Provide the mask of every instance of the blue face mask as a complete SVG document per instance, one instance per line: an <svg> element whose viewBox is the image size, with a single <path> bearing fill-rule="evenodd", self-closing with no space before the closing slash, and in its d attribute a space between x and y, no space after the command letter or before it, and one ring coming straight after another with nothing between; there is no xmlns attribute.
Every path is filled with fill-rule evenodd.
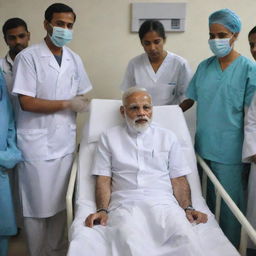
<svg viewBox="0 0 256 256"><path fill-rule="evenodd" d="M214 55L215 55L220 58L225 56L229 54L231 52L232 48L230 45L230 39L232 38L226 38L222 39L209 39L208 41L210 48Z"/></svg>
<svg viewBox="0 0 256 256"><path fill-rule="evenodd" d="M66 29L59 27L54 26L53 29L52 35L51 36L49 35L50 38L53 44L58 47L63 47L63 46L71 41L73 37L73 30L67 29ZM52 26L51 23L50 25Z"/></svg>

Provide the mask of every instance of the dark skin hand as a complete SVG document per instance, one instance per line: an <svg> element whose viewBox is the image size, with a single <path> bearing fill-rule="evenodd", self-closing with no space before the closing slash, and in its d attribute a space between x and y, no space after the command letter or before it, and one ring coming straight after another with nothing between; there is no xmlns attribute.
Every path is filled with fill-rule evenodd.
<svg viewBox="0 0 256 256"><path fill-rule="evenodd" d="M85 223L86 226L91 228L95 225L99 224L105 226L107 225L108 215L106 212L102 211L98 213L95 213L91 214L86 218Z"/></svg>
<svg viewBox="0 0 256 256"><path fill-rule="evenodd" d="M186 210L186 216L190 223L191 223L195 222L196 224L205 223L208 221L208 217L207 214L203 213L199 211L193 210L195 211L190 210Z"/></svg>
<svg viewBox="0 0 256 256"><path fill-rule="evenodd" d="M184 112L193 106L194 102L192 99L188 99L184 100L181 104L180 102L180 105L179 105L183 112Z"/></svg>

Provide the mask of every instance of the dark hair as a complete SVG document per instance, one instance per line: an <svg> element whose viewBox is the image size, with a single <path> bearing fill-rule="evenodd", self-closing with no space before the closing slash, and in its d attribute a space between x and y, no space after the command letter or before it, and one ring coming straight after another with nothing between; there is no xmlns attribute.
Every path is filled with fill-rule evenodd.
<svg viewBox="0 0 256 256"><path fill-rule="evenodd" d="M166 39L165 32L163 25L160 21L156 20L145 20L140 27L139 32L139 37L141 41L147 32L153 31L157 32L159 36L163 38L164 40Z"/></svg>
<svg viewBox="0 0 256 256"><path fill-rule="evenodd" d="M76 15L71 7L68 6L64 4L60 3L55 3L51 5L46 9L44 17L45 17L45 21L46 20L49 22L51 22L52 18L54 13L63 13L72 12L74 16L74 22L76 19Z"/></svg>
<svg viewBox="0 0 256 256"><path fill-rule="evenodd" d="M2 28L2 31L5 38L7 31L8 30L19 27L21 26L25 28L26 31L28 31L26 22L23 20L19 18L11 18L7 20L4 24Z"/></svg>
<svg viewBox="0 0 256 256"><path fill-rule="evenodd" d="M256 26L252 28L248 34L248 38L249 37L253 34L256 33Z"/></svg>

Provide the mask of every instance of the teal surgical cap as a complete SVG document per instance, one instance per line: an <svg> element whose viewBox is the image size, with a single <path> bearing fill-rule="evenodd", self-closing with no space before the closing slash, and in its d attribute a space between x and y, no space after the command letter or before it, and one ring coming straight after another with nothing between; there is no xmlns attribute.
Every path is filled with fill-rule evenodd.
<svg viewBox="0 0 256 256"><path fill-rule="evenodd" d="M222 9L213 13L209 16L209 26L212 24L220 24L224 26L226 28L233 33L239 33L241 29L241 22L239 17L234 12L229 9Z"/></svg>

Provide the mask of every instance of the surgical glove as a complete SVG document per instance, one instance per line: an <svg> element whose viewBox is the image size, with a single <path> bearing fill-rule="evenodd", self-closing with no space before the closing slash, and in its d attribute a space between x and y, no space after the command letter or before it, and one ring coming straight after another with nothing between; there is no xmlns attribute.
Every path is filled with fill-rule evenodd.
<svg viewBox="0 0 256 256"><path fill-rule="evenodd" d="M86 95L78 95L80 96L75 96L74 98L70 100L70 109L75 112L84 112L89 111L89 107L90 101L89 99L84 96Z"/></svg>

